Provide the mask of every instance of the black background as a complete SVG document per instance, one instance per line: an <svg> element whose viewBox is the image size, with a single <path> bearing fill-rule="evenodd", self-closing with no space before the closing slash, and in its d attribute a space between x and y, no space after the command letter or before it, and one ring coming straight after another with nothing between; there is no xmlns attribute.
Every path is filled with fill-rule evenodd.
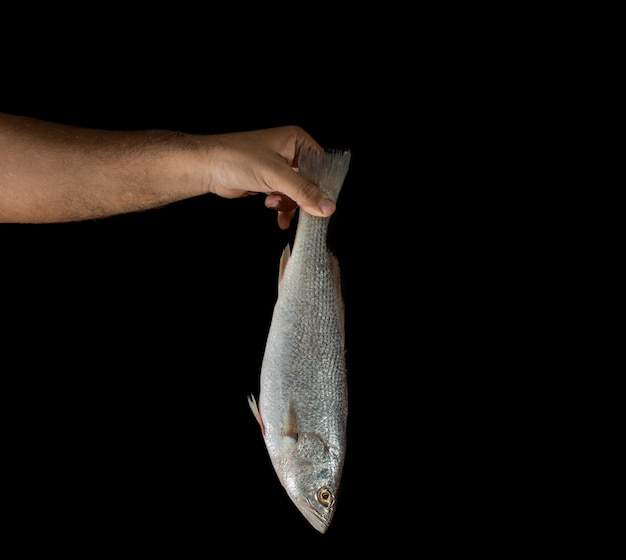
<svg viewBox="0 0 626 560"><path fill-rule="evenodd" d="M279 256L295 232L279 230L274 212L264 208L262 196L229 201L209 195L148 212L80 223L0 226L4 305L3 391L11 443L6 459L16 497L12 526L28 546L43 544L51 549L95 551L170 551L176 557L187 557L187 548L209 553L225 545L237 552L263 551L263 539L275 544L299 541L304 550L350 542L393 518L413 515L385 509L389 494L416 482L388 480L386 454L409 451L388 449L386 430L397 431L395 419L386 417L380 406L391 392L376 380L389 376L389 353L376 331L393 329L380 279L406 266L385 256L389 243L380 231L393 227L391 204L374 208L374 197L395 198L376 178L376 152L392 153L385 138L373 137L367 130L387 127L386 103L377 96L371 61L355 59L357 45L325 43L301 30L252 34L231 25L230 33L217 38L201 26L183 32L163 14L158 23L124 25L122 17L105 26L54 20L21 36L32 48L6 63L0 110L88 127L118 129L160 128L199 133L215 133L299 124L326 147L352 150L352 162L328 239L343 268L351 394L349 447L336 516L326 536L317 533L292 505L274 474L257 425L246 401L249 393L257 394L261 359L276 292ZM346 31L326 28L327 37Z"/></svg>
<svg viewBox="0 0 626 560"><path fill-rule="evenodd" d="M261 360L275 296L280 253L295 232L279 230L274 212L264 208L262 195L231 201L208 195L147 212L73 224L0 225L4 303L3 389L8 437L5 460L16 497L11 526L25 548L41 544L51 550L166 553L175 557L209 554L226 545L232 552L278 554L291 548L322 553L348 547L381 546L388 553L411 546L440 549L494 546L493 527L509 486L486 493L482 479L498 480L498 465L485 459L484 430L491 420L467 399L487 385L467 372L489 366L482 344L466 344L462 333L477 332L480 302L470 291L480 253L454 221L465 195L446 177L456 169L449 152L465 131L450 132L458 105L429 69L433 56L414 56L414 31L381 35L387 24L376 15L362 21L309 7L310 12L271 26L266 21L282 14L231 14L169 11L130 19L129 14L49 15L12 19L21 31L18 41L8 44L3 66L0 110L83 126L115 129L160 128L197 133L217 133L294 124L302 126L325 147L351 149L352 161L331 225L329 244L341 266L346 312L350 405L347 459L335 518L326 535L317 534L289 501L271 468L259 430L246 401L249 393L257 394Z"/></svg>

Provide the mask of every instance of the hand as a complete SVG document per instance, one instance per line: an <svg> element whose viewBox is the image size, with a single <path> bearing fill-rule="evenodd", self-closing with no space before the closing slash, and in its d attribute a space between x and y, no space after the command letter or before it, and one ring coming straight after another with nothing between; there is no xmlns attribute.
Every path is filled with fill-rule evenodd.
<svg viewBox="0 0 626 560"><path fill-rule="evenodd" d="M209 193L228 198L233 198L262 193L267 195L265 205L278 211L278 225L284 229L289 227L297 207L315 216L330 216L336 207L317 186L298 173L298 157L304 149L323 150L309 134L296 125L246 132L202 135L162 130L114 131L96 130L0 113L0 222L31 223L48 223L87 220L161 207L174 202Z"/></svg>
<svg viewBox="0 0 626 560"><path fill-rule="evenodd" d="M266 193L265 206L278 212L278 225L282 230L289 227L297 207L315 216L330 216L336 209L335 203L326 197L320 189L298 173L298 157L303 149L323 150L312 137L301 128L295 125L247 132L212 135L209 159L209 190L215 194L228 198L234 198L262 193Z"/></svg>

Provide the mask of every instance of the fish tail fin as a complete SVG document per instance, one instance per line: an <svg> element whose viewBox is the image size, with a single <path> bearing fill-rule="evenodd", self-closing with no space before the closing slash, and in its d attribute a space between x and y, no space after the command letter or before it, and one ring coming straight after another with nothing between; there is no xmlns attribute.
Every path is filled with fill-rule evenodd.
<svg viewBox="0 0 626 560"><path fill-rule="evenodd" d="M299 172L314 183L330 198L336 202L343 185L349 166L351 158L351 152L347 150L332 149L319 152L312 149L305 149L300 155L298 159L298 164Z"/></svg>

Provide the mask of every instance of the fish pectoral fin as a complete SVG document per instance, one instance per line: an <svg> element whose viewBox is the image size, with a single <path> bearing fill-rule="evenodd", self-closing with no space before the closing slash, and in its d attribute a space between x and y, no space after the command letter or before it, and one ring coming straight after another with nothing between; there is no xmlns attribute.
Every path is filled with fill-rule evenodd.
<svg viewBox="0 0 626 560"><path fill-rule="evenodd" d="M297 442L299 433L295 408L292 401L290 401L285 421L284 428L284 435L291 438Z"/></svg>
<svg viewBox="0 0 626 560"><path fill-rule="evenodd" d="M251 393L248 397L248 403L251 409L253 414L257 421L260 427L263 434L265 434L265 428L260 411L255 398Z"/></svg>

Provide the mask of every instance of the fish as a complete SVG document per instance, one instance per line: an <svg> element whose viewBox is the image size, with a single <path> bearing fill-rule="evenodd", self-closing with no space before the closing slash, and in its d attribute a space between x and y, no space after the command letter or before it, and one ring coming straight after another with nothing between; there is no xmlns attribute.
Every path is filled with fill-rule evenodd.
<svg viewBox="0 0 626 560"><path fill-rule="evenodd" d="M314 529L323 534L327 531L335 514L338 494L345 460L348 410L348 379L345 336L345 306L342 291L342 282L338 258L328 247L328 229L331 216L316 217L298 209L297 223L292 245L284 248L279 261L278 288L261 365L258 403L253 394L248 395L248 403L259 425L274 471L292 502ZM351 158L351 150L327 149L320 151L309 149L300 153L297 171L314 183L336 203L348 172Z"/></svg>

